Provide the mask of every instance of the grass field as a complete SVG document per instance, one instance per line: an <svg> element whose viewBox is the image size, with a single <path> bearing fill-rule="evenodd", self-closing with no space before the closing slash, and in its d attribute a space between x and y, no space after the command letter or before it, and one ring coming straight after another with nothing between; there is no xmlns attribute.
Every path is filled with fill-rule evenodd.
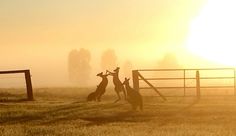
<svg viewBox="0 0 236 136"><path fill-rule="evenodd" d="M236 135L236 97L203 97L198 101L193 97L184 98L182 97L172 97L164 102L159 97L153 96L144 96L144 112L131 111L130 105L124 101L119 102L114 104L113 102L116 98L115 94L112 89L108 90L104 97L102 102L86 102L85 99L88 93L92 91L90 89L64 88L41 88L39 89L34 89L35 101L31 102L22 100L24 91L20 89L0 89L0 136L27 136L36 135L51 136L55 135L62 136L66 135L71 136L173 136L231 136Z"/></svg>

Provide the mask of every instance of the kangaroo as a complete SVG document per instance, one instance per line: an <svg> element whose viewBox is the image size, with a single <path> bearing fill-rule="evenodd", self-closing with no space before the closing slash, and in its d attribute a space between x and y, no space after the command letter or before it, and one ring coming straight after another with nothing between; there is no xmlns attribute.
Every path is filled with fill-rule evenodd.
<svg viewBox="0 0 236 136"><path fill-rule="evenodd" d="M103 72L99 73L96 75L102 78L102 80L99 85L98 85L96 90L95 91L95 92L90 93L87 98L87 101L101 101L101 96L105 93L108 82L107 76L109 75L107 73L103 75Z"/></svg>
<svg viewBox="0 0 236 136"><path fill-rule="evenodd" d="M115 103L119 101L121 99L120 94L120 92L123 92L124 93L124 97L126 100L126 94L124 86L123 87L122 83L119 78L119 69L121 68L117 67L114 71L113 69L114 72L111 72L107 70L107 73L109 73L109 75L113 76L113 82L115 86L115 88L114 88L116 93L117 93L118 98L115 102Z"/></svg>
<svg viewBox="0 0 236 136"><path fill-rule="evenodd" d="M106 74L103 75L103 72L100 73L96 75L102 78L102 80L98 86L96 91L97 93L97 100L100 101L101 101L101 96L105 93L107 85L108 85L108 78L107 77L109 74L108 75L106 71Z"/></svg>
<svg viewBox="0 0 236 136"><path fill-rule="evenodd" d="M93 92L89 94L87 98L87 101L96 101L96 92Z"/></svg>
<svg viewBox="0 0 236 136"><path fill-rule="evenodd" d="M87 96L87 101L97 101L97 92L95 91L91 93ZM98 89L98 86L97 87Z"/></svg>
<svg viewBox="0 0 236 136"><path fill-rule="evenodd" d="M130 87L129 82L130 79L125 78L125 81L123 82L123 86L124 84L127 92L127 100L131 105L133 110L136 110L138 106L142 112L143 108L143 102L141 94L137 91Z"/></svg>

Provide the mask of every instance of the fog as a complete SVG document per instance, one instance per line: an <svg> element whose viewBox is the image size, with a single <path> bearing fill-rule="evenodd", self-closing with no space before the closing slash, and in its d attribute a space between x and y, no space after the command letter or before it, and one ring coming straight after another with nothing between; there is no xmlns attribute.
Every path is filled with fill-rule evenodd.
<svg viewBox="0 0 236 136"><path fill-rule="evenodd" d="M99 1L72 1L68 2L62 1L43 1L33 2L28 0L24 0L19 3L18 1L12 2L0 2L0 38L1 36L0 45L1 49L0 70L30 69L32 74L33 86L38 87L49 87L80 86L76 84L69 81L68 61L68 55L73 49L78 51L82 48L88 50L91 56L89 63L91 67L91 71L87 85L94 86L101 80L95 74L106 71L101 65L102 54L107 50L114 50L117 59L114 65L114 70L117 66L121 67L121 78L131 76L128 69L122 66L129 67L131 73L131 69L154 68L160 68L164 66L166 68L205 67L209 66L209 62L204 61L200 58L189 53L185 46L186 39L189 32L189 26L191 22L198 14L205 2L204 0L199 1L191 0L175 0L171 1L156 0L152 0L148 2L141 1L129 2L122 0L118 2L112 2L105 0ZM13 86L21 83L15 83L14 78L7 79L9 83L4 85L4 80L10 76L5 76L1 78L1 86ZM168 59L168 55L173 56ZM111 66L108 70L112 70Z"/></svg>

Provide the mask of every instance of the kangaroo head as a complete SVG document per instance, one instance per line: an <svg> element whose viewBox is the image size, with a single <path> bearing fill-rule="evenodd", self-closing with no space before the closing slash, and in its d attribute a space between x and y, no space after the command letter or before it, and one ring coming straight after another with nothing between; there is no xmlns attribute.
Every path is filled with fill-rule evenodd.
<svg viewBox="0 0 236 136"><path fill-rule="evenodd" d="M129 82L130 78L125 78L125 82L124 80L123 85L129 85Z"/></svg>
<svg viewBox="0 0 236 136"><path fill-rule="evenodd" d="M103 72L99 73L96 75L102 77L103 73Z"/></svg>
<svg viewBox="0 0 236 136"><path fill-rule="evenodd" d="M118 73L120 68L121 67L118 67L114 70L112 70L116 73Z"/></svg>
<svg viewBox="0 0 236 136"><path fill-rule="evenodd" d="M107 77L109 74L110 76L110 74L106 72L107 73L101 76L103 77Z"/></svg>

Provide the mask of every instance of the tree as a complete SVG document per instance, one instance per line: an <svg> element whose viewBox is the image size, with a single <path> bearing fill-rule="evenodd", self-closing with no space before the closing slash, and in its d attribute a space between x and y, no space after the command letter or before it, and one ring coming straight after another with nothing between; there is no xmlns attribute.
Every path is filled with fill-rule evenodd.
<svg viewBox="0 0 236 136"><path fill-rule="evenodd" d="M114 50L112 49L106 49L108 50L104 51L101 57L101 68L104 70L110 70L115 68L116 66L117 68L117 57Z"/></svg>
<svg viewBox="0 0 236 136"><path fill-rule="evenodd" d="M75 49L70 52L68 56L68 66L69 78L71 82L81 86L86 86L90 76L91 70L90 62L91 58L90 52L87 50L83 48L82 47L79 51Z"/></svg>
<svg viewBox="0 0 236 136"><path fill-rule="evenodd" d="M181 68L181 66L179 65L175 55L171 53L167 53L161 61L159 61L158 66L158 68L168 68L166 69L173 68Z"/></svg>

